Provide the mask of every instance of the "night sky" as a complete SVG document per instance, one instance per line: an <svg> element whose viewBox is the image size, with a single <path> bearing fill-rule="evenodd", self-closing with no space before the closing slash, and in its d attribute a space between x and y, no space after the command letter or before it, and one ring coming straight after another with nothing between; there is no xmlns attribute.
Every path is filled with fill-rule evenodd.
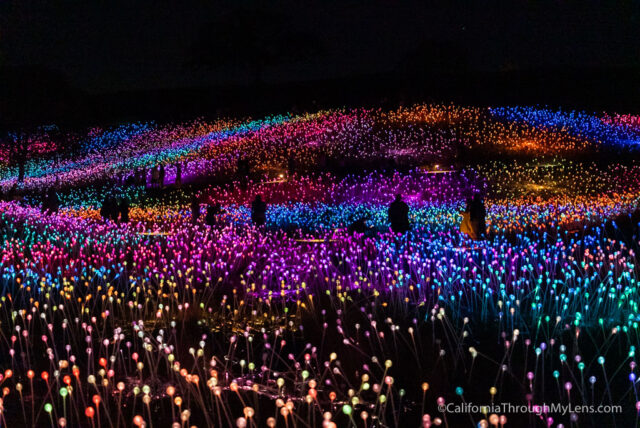
<svg viewBox="0 0 640 428"><path fill-rule="evenodd" d="M184 0L178 2L101 0L81 1L58 0L52 1L4 0L0 7L2 31L0 41L1 67L37 66L62 73L74 87L91 92L239 84L248 84L257 79L272 83L318 80L425 68L440 71L496 71L567 67L626 67L640 65L640 2L594 1L425 2L403 1L295 1L254 2L237 0L228 2Z"/></svg>

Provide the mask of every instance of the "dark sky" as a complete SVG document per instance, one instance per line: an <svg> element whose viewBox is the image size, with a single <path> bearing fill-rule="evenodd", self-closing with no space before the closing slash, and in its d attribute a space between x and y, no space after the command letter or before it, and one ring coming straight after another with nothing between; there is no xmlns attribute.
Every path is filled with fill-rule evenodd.
<svg viewBox="0 0 640 428"><path fill-rule="evenodd" d="M72 85L92 92L107 92L125 89L171 88L251 82L258 66L261 78L267 82L301 81L390 72L405 68L431 67L446 71L464 67L472 72L567 67L639 66L640 62L640 1L537 1L401 1L306 0L261 2L237 0L222 2L198 0L163 1L127 0L57 0L53 1L3 0L0 6L0 66L41 66L63 72Z"/></svg>

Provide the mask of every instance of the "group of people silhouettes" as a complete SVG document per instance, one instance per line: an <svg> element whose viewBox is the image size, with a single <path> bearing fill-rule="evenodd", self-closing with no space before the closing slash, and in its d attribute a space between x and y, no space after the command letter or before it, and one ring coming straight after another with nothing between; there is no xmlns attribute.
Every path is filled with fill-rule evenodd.
<svg viewBox="0 0 640 428"><path fill-rule="evenodd" d="M481 194L476 194L467 201L467 205L461 230L474 239L482 239L486 232L486 209ZM394 233L404 233L410 230L411 226L409 218L409 207L400 194L396 194L393 202L389 205L387 213L391 229ZM266 222L266 215L267 205L260 195L256 195L251 204L251 222L257 226L263 226ZM222 214L223 210L220 203L215 203L207 205L205 220L206 225L213 226L219 223L218 217ZM365 233L370 229L366 224L367 218L362 216L348 226L349 233ZM198 197L194 194L191 201L192 220L195 224L200 216L201 205Z"/></svg>
<svg viewBox="0 0 640 428"><path fill-rule="evenodd" d="M223 212L220 202L215 203L207 206L205 218L205 223L209 226L216 226L219 222L219 217Z"/></svg>
<svg viewBox="0 0 640 428"><path fill-rule="evenodd" d="M116 198L112 195L107 195L103 201L100 211L101 217L106 220L110 220L114 222L127 223L129 222L129 215L130 207L129 200L125 197Z"/></svg>
<svg viewBox="0 0 640 428"><path fill-rule="evenodd" d="M463 216L463 222L461 225L461 231L473 239L483 239L486 234L486 208L482 197L479 193L475 193L467 202L467 206ZM409 214L409 207L402 199L401 195L397 194L393 202L389 205L388 212L388 218L391 225L391 228L394 233L405 233L410 229ZM350 231L360 231L364 229L364 219L359 219L350 226Z"/></svg>
<svg viewBox="0 0 640 428"><path fill-rule="evenodd" d="M110 194L105 196L100 209L100 215L103 219L123 223L129 223L130 202L126 197L121 197L117 198ZM53 188L48 189L43 199L42 206L42 212L48 214L58 213L60 206L60 200L54 186Z"/></svg>
<svg viewBox="0 0 640 428"><path fill-rule="evenodd" d="M486 210L483 198L480 194L476 193L473 197L467 200L465 212L463 214L463 219L460 228L460 230L474 240L483 239L486 234Z"/></svg>
<svg viewBox="0 0 640 428"><path fill-rule="evenodd" d="M461 226L461 231L474 239L482 239L486 232L486 209L481 194L475 194L472 198L468 199ZM400 194L396 194L394 199L388 207L387 214L391 230L398 235L404 233L412 229L409 217L409 207ZM116 198L111 195L106 195L99 214L104 218L117 222L129 222L129 202L126 197ZM257 226L264 226L266 222L267 203L263 199L261 195L256 195L251 204L251 222ZM220 224L220 216L225 212L219 202L206 205L205 223L209 226L215 226ZM43 209L49 212L57 212L59 205L58 197L54 189L51 189L45 198ZM372 229L366 225L367 217L357 219L347 227L350 233L366 233ZM201 215L201 201L197 195L193 194L190 203L192 222L196 224ZM157 176L159 186L161 182L163 166L154 169L153 177Z"/></svg>
<svg viewBox="0 0 640 428"><path fill-rule="evenodd" d="M262 199L261 195L257 195L252 202L251 207L251 220L254 225L259 226L263 226L266 222L266 213L267 205ZM221 224L219 218L224 212L220 203L216 202L212 204L207 204L205 218L205 222L209 227ZM190 206L192 218L192 223L196 224L201 214L201 204L200 200L196 194L192 195Z"/></svg>
<svg viewBox="0 0 640 428"><path fill-rule="evenodd" d="M59 198L55 189L56 188L49 188L45 196L42 207L42 211L50 214L58 212L60 204Z"/></svg>
<svg viewBox="0 0 640 428"><path fill-rule="evenodd" d="M205 220L205 224L209 226L214 226L220 224L219 217L224 211L220 203L217 202L213 204L208 204L206 208ZM192 223L196 224L201 214L201 205L200 200L196 194L193 194L191 200L190 207L191 209Z"/></svg>
<svg viewBox="0 0 640 428"><path fill-rule="evenodd" d="M151 184L150 182L152 188L160 188L164 187L164 182L166 173L164 164L154 166L151 172Z"/></svg>
<svg viewBox="0 0 640 428"><path fill-rule="evenodd" d="M160 189L165 187L166 177L166 165L163 163L158 163L150 171L145 168L136 168L132 173L125 175L124 173L119 176L119 184L126 185L147 186L147 180L149 177L149 184L151 189ZM177 162L173 164L175 171L175 177L173 186L179 188L182 186L183 165L182 162Z"/></svg>

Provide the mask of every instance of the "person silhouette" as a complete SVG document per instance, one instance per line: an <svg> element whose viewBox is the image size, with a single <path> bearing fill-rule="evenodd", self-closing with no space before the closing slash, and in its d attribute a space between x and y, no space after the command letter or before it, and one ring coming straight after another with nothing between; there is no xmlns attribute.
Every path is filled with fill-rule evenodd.
<svg viewBox="0 0 640 428"><path fill-rule="evenodd" d="M221 205L218 201L216 203L207 207L207 213L206 211L205 221L208 226L215 226L217 222L217 219L218 215L222 214L222 210Z"/></svg>
<svg viewBox="0 0 640 428"><path fill-rule="evenodd" d="M120 218L120 222L124 223L128 223L129 221L129 213L130 207L128 199L125 197L123 197L120 202L119 206Z"/></svg>
<svg viewBox="0 0 640 428"><path fill-rule="evenodd" d="M297 164L295 159L292 153L290 153L287 160L287 171L289 176L293 175L295 172L297 168Z"/></svg>
<svg viewBox="0 0 640 428"><path fill-rule="evenodd" d="M119 202L117 198L112 196L110 199L109 210L109 214L110 214L109 218L115 223L117 223L119 218Z"/></svg>
<svg viewBox="0 0 640 428"><path fill-rule="evenodd" d="M159 188L163 188L164 187L165 173L166 175L165 169L165 165L163 164L160 165L158 180L158 184Z"/></svg>
<svg viewBox="0 0 640 428"><path fill-rule="evenodd" d="M409 208L407 204L403 201L401 195L397 194L394 201L389 205L388 212L388 217L391 224L391 228L394 233L404 233L410 229L409 217L408 219Z"/></svg>
<svg viewBox="0 0 640 428"><path fill-rule="evenodd" d="M357 233L362 234L364 234L371 229L371 228L367 226L367 222L368 218L366 217L361 217L359 218L358 218L350 224L348 228L348 232L351 234Z"/></svg>
<svg viewBox="0 0 640 428"><path fill-rule="evenodd" d="M159 167L158 165L155 165L152 170L151 175L151 187L153 188L157 187L157 186L159 182L159 176L160 172Z"/></svg>
<svg viewBox="0 0 640 428"><path fill-rule="evenodd" d="M258 226L264 225L266 221L266 203L262 199L261 195L257 195L252 203L251 210L251 219L254 224Z"/></svg>
<svg viewBox="0 0 640 428"><path fill-rule="evenodd" d="M176 165L176 174L174 183L175 187L176 187L180 188L182 184L182 164L179 162L177 162Z"/></svg>
<svg viewBox="0 0 640 428"><path fill-rule="evenodd" d="M105 196L102 202L102 204L100 210L100 215L103 219L103 220L108 218L109 217L108 213L109 207L108 209L109 200L108 196Z"/></svg>
<svg viewBox="0 0 640 428"><path fill-rule="evenodd" d="M113 196L107 195L103 201L102 206L100 210L100 215L106 220L110 220L117 221L118 215L118 207L117 202Z"/></svg>
<svg viewBox="0 0 640 428"><path fill-rule="evenodd" d="M192 218L192 223L196 223L200 216L200 202L198 197L196 194L192 194L190 205Z"/></svg>
<svg viewBox="0 0 640 428"><path fill-rule="evenodd" d="M486 210L483 198L479 193L473 194L473 196L469 205L470 220L474 227L477 228L475 232L478 238L484 237L486 230Z"/></svg>
<svg viewBox="0 0 640 428"><path fill-rule="evenodd" d="M57 213L59 209L59 198L54 188L48 190L46 196L45 201L43 205L43 212L48 214Z"/></svg>
<svg viewBox="0 0 640 428"><path fill-rule="evenodd" d="M247 180L249 175L250 175L250 165L248 159L247 159L243 156L242 156L238 158L236 171L238 179L243 180Z"/></svg>

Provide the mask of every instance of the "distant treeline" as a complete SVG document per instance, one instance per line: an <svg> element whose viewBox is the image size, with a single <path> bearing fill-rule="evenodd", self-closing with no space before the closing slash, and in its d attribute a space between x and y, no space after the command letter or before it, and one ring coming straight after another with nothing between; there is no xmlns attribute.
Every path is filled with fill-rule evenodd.
<svg viewBox="0 0 640 428"><path fill-rule="evenodd" d="M105 93L89 93L76 88L62 73L38 67L0 69L0 131L28 129L42 125L51 124L72 128L150 120L161 122L189 120L198 117L210 118L222 116L244 117L249 116L259 117L271 114L341 107L379 107L388 108L420 102L452 102L465 105L544 105L596 112L603 110L628 113L640 113L640 68L596 69L555 69L531 71L426 73L422 73L414 68L409 71L399 70L386 74L358 76L336 80L309 81L274 84L260 82L247 86L223 86L176 88Z"/></svg>

